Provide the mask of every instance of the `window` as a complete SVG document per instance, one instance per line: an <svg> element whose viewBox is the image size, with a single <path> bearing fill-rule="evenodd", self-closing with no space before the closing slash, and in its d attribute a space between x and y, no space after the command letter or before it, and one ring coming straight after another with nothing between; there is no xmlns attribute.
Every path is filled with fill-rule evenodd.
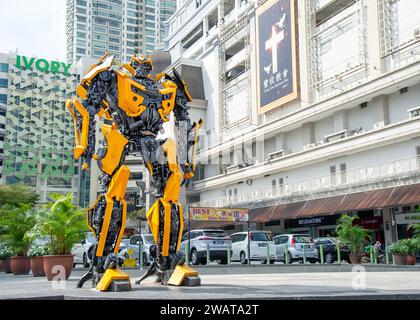
<svg viewBox="0 0 420 320"><path fill-rule="evenodd" d="M85 54L86 50L83 48L76 48L76 53L81 54Z"/></svg>
<svg viewBox="0 0 420 320"><path fill-rule="evenodd" d="M6 72L7 74L8 70L8 64L4 63L0 63L0 72Z"/></svg>
<svg viewBox="0 0 420 320"><path fill-rule="evenodd" d="M7 102L7 95L5 94L0 94L0 102L6 104Z"/></svg>
<svg viewBox="0 0 420 320"><path fill-rule="evenodd" d="M336 166L334 165L335 166L330 166L330 173L331 181L331 185L335 185L336 183Z"/></svg>
<svg viewBox="0 0 420 320"><path fill-rule="evenodd" d="M346 165L347 164L343 163L341 164L340 165L340 175L341 183L346 183Z"/></svg>
<svg viewBox="0 0 420 320"><path fill-rule="evenodd" d="M6 79L0 79L0 88L7 88L8 86L8 80Z"/></svg>

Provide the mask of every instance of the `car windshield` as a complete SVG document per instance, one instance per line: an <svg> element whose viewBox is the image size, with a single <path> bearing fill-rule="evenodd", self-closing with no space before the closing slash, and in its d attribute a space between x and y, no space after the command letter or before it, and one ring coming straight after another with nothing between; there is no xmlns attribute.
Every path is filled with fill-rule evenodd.
<svg viewBox="0 0 420 320"><path fill-rule="evenodd" d="M252 233L251 241L272 241L272 237L270 233Z"/></svg>
<svg viewBox="0 0 420 320"><path fill-rule="evenodd" d="M224 231L218 230L220 231L216 230L211 230L213 231L205 231L203 232L205 236L210 237L227 237L227 235Z"/></svg>
<svg viewBox="0 0 420 320"><path fill-rule="evenodd" d="M145 235L144 237L144 241L148 244L154 244L154 240L153 235Z"/></svg>
<svg viewBox="0 0 420 320"><path fill-rule="evenodd" d="M298 235L294 236L294 238L297 243L310 243L311 241L311 240L309 236L305 236Z"/></svg>

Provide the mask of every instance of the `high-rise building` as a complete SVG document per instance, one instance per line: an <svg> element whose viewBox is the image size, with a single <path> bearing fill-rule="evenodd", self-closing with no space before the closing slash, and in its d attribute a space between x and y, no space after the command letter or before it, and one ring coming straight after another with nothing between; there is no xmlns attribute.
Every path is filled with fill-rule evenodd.
<svg viewBox="0 0 420 320"><path fill-rule="evenodd" d="M65 106L66 99L72 97L75 93L76 79L71 64L34 57L28 57L12 52L8 54L0 54L0 106L6 106L6 110L0 107L0 148L3 152L1 179L2 184L10 184L23 183L32 187L40 196L41 202L45 202L49 193L55 192L62 193L72 192L77 193L78 178L75 174L76 170L73 159L73 128Z"/></svg>
<svg viewBox="0 0 420 320"><path fill-rule="evenodd" d="M106 52L114 55L116 60L121 62L128 61L134 52L151 53L166 35L164 25L176 8L175 0L158 1L152 0L67 0L67 16L66 20L67 30L67 58L68 62L76 63L79 58L83 56L99 58Z"/></svg>
<svg viewBox="0 0 420 320"><path fill-rule="evenodd" d="M371 231L372 239L387 243L407 237L407 224L418 222L420 179L420 33L418 19L420 4L417 0L263 0L207 1L185 0L180 2L176 12L169 21L170 33L167 42L173 61L195 64L201 68L207 105L205 109L205 126L198 155L203 171L187 193L189 207L208 208L249 208L251 227L269 230L275 233L296 232L319 236L334 235L338 217L343 213L358 214L358 223ZM212 226L223 227L230 223L213 223ZM231 230L242 228L231 224Z"/></svg>
<svg viewBox="0 0 420 320"><path fill-rule="evenodd" d="M8 82L8 72L9 66L8 55L0 53L0 179L1 181L3 164L4 150L5 126L6 120L5 115L6 117L7 94Z"/></svg>

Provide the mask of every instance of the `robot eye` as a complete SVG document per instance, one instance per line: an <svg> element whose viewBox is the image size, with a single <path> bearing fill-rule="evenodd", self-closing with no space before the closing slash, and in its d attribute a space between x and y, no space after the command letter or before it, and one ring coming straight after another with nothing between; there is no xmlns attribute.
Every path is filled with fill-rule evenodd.
<svg viewBox="0 0 420 320"><path fill-rule="evenodd" d="M131 64L135 69L138 65L138 63L136 62L132 62Z"/></svg>

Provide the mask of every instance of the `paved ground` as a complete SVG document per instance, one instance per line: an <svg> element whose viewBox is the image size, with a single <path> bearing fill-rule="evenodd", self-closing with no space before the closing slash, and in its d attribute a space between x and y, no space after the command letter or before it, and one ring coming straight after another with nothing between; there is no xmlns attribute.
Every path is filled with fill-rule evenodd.
<svg viewBox="0 0 420 320"><path fill-rule="evenodd" d="M65 282L66 288L53 288L53 283L49 282L44 278L35 278L30 275L24 276L15 276L8 274L0 273L0 299L116 299L250 299L376 299L420 299L420 267L396 266L365 266L366 273L352 273L352 265L332 265L328 266L314 265L301 265L285 266L281 265L267 266L243 266L239 265L229 266L220 266L213 265L197 267L203 284L199 287L180 287L164 286L154 283L154 278L149 278L140 286L134 285L134 281L145 271L132 269L126 270L132 279L133 290L129 292L117 293L103 293L90 288L90 283L86 283L84 289L75 289L76 282L86 269L74 269L69 281ZM367 287L363 289L363 278Z"/></svg>

